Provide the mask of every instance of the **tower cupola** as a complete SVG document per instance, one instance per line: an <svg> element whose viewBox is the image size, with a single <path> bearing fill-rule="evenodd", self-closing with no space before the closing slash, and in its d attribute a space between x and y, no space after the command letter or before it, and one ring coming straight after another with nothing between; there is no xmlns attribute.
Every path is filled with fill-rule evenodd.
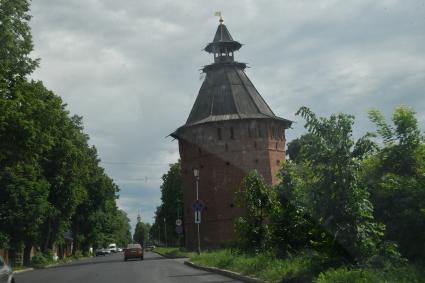
<svg viewBox="0 0 425 283"><path fill-rule="evenodd" d="M214 63L230 62L234 62L234 51L238 50L243 46L237 41L233 40L231 35L227 28L223 23L223 20L220 16L220 23L215 34L213 41L206 46L204 50L209 53L214 53Z"/></svg>

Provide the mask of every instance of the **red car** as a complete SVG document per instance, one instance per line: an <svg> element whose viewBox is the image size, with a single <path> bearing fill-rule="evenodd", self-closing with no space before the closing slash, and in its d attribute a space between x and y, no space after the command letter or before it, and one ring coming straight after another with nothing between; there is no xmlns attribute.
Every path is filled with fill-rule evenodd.
<svg viewBox="0 0 425 283"><path fill-rule="evenodd" d="M126 249L124 251L124 261L126 261L129 259L138 259L143 260L144 258L144 253L143 249L140 244L128 244Z"/></svg>

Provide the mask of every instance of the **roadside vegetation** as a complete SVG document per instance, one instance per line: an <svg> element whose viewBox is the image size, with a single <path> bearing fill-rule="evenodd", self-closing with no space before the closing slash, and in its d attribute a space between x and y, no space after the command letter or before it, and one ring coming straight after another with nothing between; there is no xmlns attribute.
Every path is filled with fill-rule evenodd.
<svg viewBox="0 0 425 283"><path fill-rule="evenodd" d="M260 258L267 254L261 262L269 258L278 261L264 265L268 271L275 265L277 278L273 279L257 271L258 277L273 281L312 282L422 282L425 274L422 261L425 255L423 244L425 237L425 200L425 150L424 137L420 130L413 109L401 105L393 113L392 124L388 124L379 110L371 110L368 115L377 128L377 133L368 133L356 141L352 136L353 116L344 114L332 115L328 118L316 116L310 109L303 107L296 113L305 119L306 134L288 144L289 159L280 170L281 183L274 187L268 187L257 172L250 173L244 180L237 196L239 204L247 208L247 215L236 222L237 248L245 254ZM285 266L297 265L296 271L288 273Z"/></svg>
<svg viewBox="0 0 425 283"><path fill-rule="evenodd" d="M66 240L72 239L74 257L81 253L88 253L90 248L103 247L112 242L123 245L131 240L129 220L125 213L117 208L116 201L118 197L119 188L101 167L96 148L90 144L89 137L84 131L82 117L70 114L61 98L46 88L42 82L29 79L34 70L38 67L39 59L33 59L30 55L33 49L30 27L29 0L0 0L0 109L0 249L8 250L11 264L19 264L20 255L23 254L23 264L29 266L32 247L40 253L32 260L39 265L44 263L43 257L56 247L63 252Z"/></svg>
<svg viewBox="0 0 425 283"><path fill-rule="evenodd" d="M250 276L273 282L422 282L425 277L424 251L425 233L425 151L424 135L420 131L414 110L406 106L396 107L392 117L392 123L387 123L379 110L369 110L369 118L376 125L377 133L368 133L356 140L351 136L355 119L352 115L338 114L328 117L317 117L310 109L303 107L296 113L304 118L307 133L289 143L287 151L289 159L283 164L279 174L281 182L273 187L268 186L256 171L248 173L234 199L238 205L246 208L247 214L236 221L235 226L237 238L232 248L205 252L200 255L177 248L158 248L154 250L169 256L187 256L196 264L235 271ZM161 223L162 215L156 219L158 227ZM174 190L182 188L179 182ZM163 207L167 206L163 199Z"/></svg>
<svg viewBox="0 0 425 283"><path fill-rule="evenodd" d="M195 256L197 254L196 253L192 251L188 251L187 249L178 247L156 247L152 250L166 257L175 258L191 258Z"/></svg>
<svg viewBox="0 0 425 283"><path fill-rule="evenodd" d="M180 246L184 244L184 234L177 234L175 230L176 227L175 223L176 219L184 219L183 198L183 194L182 179L180 161L176 162L178 163L171 164L167 173L163 174L162 179L162 184L160 188L161 192L161 205L156 208L154 222L149 232L150 239L155 239L159 243L165 243L169 246Z"/></svg>

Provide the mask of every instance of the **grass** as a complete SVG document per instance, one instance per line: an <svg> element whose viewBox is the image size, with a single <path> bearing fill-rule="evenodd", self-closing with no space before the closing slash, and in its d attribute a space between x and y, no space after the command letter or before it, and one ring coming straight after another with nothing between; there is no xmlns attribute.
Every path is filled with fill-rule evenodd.
<svg viewBox="0 0 425 283"><path fill-rule="evenodd" d="M153 251L159 253L168 257L176 258L191 257L197 254L195 252L191 252L183 248L175 247L157 247L153 249Z"/></svg>
<svg viewBox="0 0 425 283"><path fill-rule="evenodd" d="M362 268L364 269L343 267L336 269L331 269L321 273L317 279L317 283L340 283L338 282L355 283L371 282L378 283L414 283L425 282L425 270L423 265L417 264L406 264L396 267L392 267L384 269Z"/></svg>
<svg viewBox="0 0 425 283"><path fill-rule="evenodd" d="M17 271L29 268L44 268L49 266L50 265L63 264L74 261L79 260L90 258L91 256L82 254L77 252L75 255L61 259L55 260L54 261L51 252L45 253L38 252L37 254L32 257L31 262L29 265L22 265L22 263L17 265L13 265L12 267L14 271Z"/></svg>
<svg viewBox="0 0 425 283"><path fill-rule="evenodd" d="M234 250L226 249L204 252L200 255L180 248L170 248L158 247L153 250L170 257L189 257L191 262L199 265L229 270L270 282L285 282L290 283L294 282L301 283L307 282L328 283L339 283L343 282L352 283L374 282L379 283L408 283L425 282L425 268L424 264L406 264L395 267L388 267L380 269L351 267L349 266L340 266L341 263L337 264L332 259L313 251L304 251L283 259L275 257L272 253L263 253L256 255L251 255Z"/></svg>
<svg viewBox="0 0 425 283"><path fill-rule="evenodd" d="M320 266L328 265L328 259L321 257L318 253L312 252L303 252L297 255L282 259L276 258L272 253L266 253L255 255L249 255L227 249L218 251L208 252L198 256L191 257L191 261L197 264L207 266L230 270L252 277L271 282L285 282L311 282L317 276L320 271Z"/></svg>
<svg viewBox="0 0 425 283"><path fill-rule="evenodd" d="M168 257L189 257L190 261L196 264L209 267L214 267L229 270L270 282L279 282L284 278L286 282L310 282L321 272L320 268L329 260L321 256L317 253L313 252L304 252L294 256L284 259L279 259L270 253L264 253L256 255L250 255L239 252L235 250L227 249L203 252L202 255L179 248L170 248L158 247L153 250Z"/></svg>

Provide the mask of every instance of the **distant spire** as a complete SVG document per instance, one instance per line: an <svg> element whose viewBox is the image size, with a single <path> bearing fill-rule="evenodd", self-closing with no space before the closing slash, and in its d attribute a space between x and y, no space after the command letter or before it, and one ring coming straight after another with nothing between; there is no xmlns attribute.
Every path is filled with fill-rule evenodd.
<svg viewBox="0 0 425 283"><path fill-rule="evenodd" d="M137 219L137 223L140 223L141 221L140 211L139 209Z"/></svg>

